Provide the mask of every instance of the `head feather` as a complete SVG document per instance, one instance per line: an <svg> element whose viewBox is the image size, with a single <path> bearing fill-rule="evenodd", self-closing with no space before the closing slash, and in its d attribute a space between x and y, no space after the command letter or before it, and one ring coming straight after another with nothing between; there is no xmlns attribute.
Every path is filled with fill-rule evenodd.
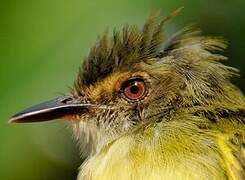
<svg viewBox="0 0 245 180"><path fill-rule="evenodd" d="M104 78L113 72L118 71L129 68L134 64L143 61L157 57L161 51L161 48L164 41L162 30L165 23L176 16L180 12L182 8L179 8L166 18L158 22L159 13L154 13L149 16L141 31L138 27L125 25L121 32L114 31L113 35L111 39L108 38L108 33L105 33L97 42L94 47L92 47L88 56L84 59L81 67L79 71L77 79L75 83L75 90L80 94L82 94L82 90L84 86L88 86L95 83L100 80Z"/></svg>
<svg viewBox="0 0 245 180"><path fill-rule="evenodd" d="M216 90L222 90L223 85L229 82L229 78L238 72L235 68L228 67L218 62L227 58L214 52L220 51L227 47L226 43L222 38L203 36L201 30L192 26L187 26L168 39L164 39L163 32L163 28L166 22L178 15L182 8L180 8L166 18L159 22L159 13L154 13L149 16L141 30L136 26L125 25L121 32L114 31L112 38L108 38L108 33L104 34L90 51L89 55L85 58L79 71L77 79L75 83L75 89L78 94L79 95L83 94L83 88L94 84L115 72L121 72L130 70L135 65L141 63L160 63L169 64L182 78L184 82L193 94L200 98L206 94L212 94L216 92Z"/></svg>

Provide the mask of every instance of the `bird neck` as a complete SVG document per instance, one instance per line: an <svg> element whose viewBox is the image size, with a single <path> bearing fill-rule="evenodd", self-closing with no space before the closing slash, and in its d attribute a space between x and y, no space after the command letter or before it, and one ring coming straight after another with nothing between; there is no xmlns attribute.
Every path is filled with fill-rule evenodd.
<svg viewBox="0 0 245 180"><path fill-rule="evenodd" d="M201 130L196 124L190 123L194 117L191 116L186 116L184 117L177 117L171 121L167 122L162 122L155 124L150 124L135 131L119 138L106 145L97 153L88 157L88 158L81 167L78 179L109 179L107 178L128 179L132 178L139 179L157 179L164 177L167 179L173 179L185 177L196 179L199 177L206 177L203 179L210 179L210 177L215 177L218 179L225 179L226 175L221 172L225 171L225 164L222 160L221 154L217 153L217 149L218 145L217 136L214 132ZM182 118L190 121L182 121Z"/></svg>

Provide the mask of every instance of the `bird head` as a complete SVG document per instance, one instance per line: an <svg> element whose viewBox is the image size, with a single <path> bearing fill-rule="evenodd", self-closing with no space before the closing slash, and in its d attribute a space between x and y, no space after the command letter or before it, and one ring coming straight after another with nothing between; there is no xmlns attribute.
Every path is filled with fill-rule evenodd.
<svg viewBox="0 0 245 180"><path fill-rule="evenodd" d="M168 39L163 38L162 30L166 22L177 14L177 11L162 21L158 21L158 15L151 15L147 20L142 29L135 26L125 26L121 32L114 32L110 39L106 32L90 51L89 55L85 58L79 71L77 78L71 91L68 95L37 105L18 113L11 118L11 122L32 122L56 119L66 119L71 123L77 138L82 141L81 144L85 144L89 141L91 153L97 151L106 144L110 143L120 137L136 131L148 124L152 124L171 120L171 117L182 112L195 113L205 111L214 104L228 104L232 94L228 85L230 77L237 71L218 62L226 58L224 56L212 53L227 47L221 38L208 37L202 36L200 30L190 27L185 28L178 32ZM207 122L197 122L201 126L205 126ZM220 101L221 93L223 98Z"/></svg>

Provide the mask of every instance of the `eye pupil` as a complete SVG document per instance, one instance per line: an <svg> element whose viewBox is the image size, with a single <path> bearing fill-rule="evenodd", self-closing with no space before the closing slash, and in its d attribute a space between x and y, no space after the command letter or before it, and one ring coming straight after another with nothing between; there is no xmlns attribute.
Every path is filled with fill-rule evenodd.
<svg viewBox="0 0 245 180"><path fill-rule="evenodd" d="M139 91L139 87L135 84L131 86L130 89L131 93L133 94L137 94Z"/></svg>

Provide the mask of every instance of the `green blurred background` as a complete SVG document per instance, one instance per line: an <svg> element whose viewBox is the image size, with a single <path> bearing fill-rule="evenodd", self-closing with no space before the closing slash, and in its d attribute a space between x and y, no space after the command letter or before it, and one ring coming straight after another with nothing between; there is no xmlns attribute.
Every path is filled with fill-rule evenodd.
<svg viewBox="0 0 245 180"><path fill-rule="evenodd" d="M95 42L98 35L108 29L119 28L125 23L142 25L148 14L153 11L161 10L164 17L180 6L186 6L181 16L170 23L166 31L168 35L187 24L194 23L203 29L206 34L224 36L230 43L229 48L224 54L230 57L228 64L239 68L242 72L242 77L233 81L245 91L245 81L244 77L245 65L243 57L245 37L245 0L205 0L201 1L193 0L113 0L92 0L88 1L82 0L0 0L0 141L0 179L11 180L51 180L55 179L64 180L75 179L81 160L68 125L62 121L28 124L8 124L7 120L14 113L30 105L52 98L68 91L67 87L72 85L82 59L87 53L91 45Z"/></svg>

